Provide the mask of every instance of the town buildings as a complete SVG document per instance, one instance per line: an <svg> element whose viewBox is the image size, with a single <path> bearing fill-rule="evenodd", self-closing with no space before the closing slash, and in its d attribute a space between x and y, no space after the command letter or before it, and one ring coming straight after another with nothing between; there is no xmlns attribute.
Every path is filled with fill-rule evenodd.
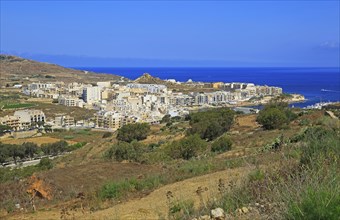
<svg viewBox="0 0 340 220"><path fill-rule="evenodd" d="M114 84L110 82L97 82L96 85L77 83L75 82L67 84L59 83L33 83L28 85L24 92L29 95L37 97L52 98L56 100L58 104L70 107L79 107L97 110L92 120L95 127L99 128L115 130L126 124L139 122L158 123L167 114L174 116L179 116L188 114L188 108L195 107L224 106L250 100L255 97L272 96L276 96L282 94L282 88L276 87L256 85L252 83L236 83L238 82L226 83L222 82L210 83L195 82L191 81L185 82L175 82L190 88L195 88L196 91L202 88L211 88L211 92L190 92L185 93L169 90L166 85L156 84L142 84L138 83L118 84ZM73 118L69 116L59 116L55 118L54 124L63 127L68 127L77 126ZM34 113L36 117L28 113L19 112L14 115L22 120L30 122L44 118L43 114ZM7 123L17 123L15 121Z"/></svg>

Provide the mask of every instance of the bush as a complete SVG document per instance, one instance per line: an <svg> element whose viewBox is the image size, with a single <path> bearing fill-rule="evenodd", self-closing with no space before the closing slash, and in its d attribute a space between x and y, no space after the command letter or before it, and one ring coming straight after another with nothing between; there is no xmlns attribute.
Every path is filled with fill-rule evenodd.
<svg viewBox="0 0 340 220"><path fill-rule="evenodd" d="M215 140L211 147L211 151L214 152L223 152L231 150L232 144L231 140L226 136L223 136L219 138L220 139Z"/></svg>
<svg viewBox="0 0 340 220"><path fill-rule="evenodd" d="M47 157L46 158L42 158L39 163L38 166L44 170L48 170L53 168L53 165L51 160Z"/></svg>
<svg viewBox="0 0 340 220"><path fill-rule="evenodd" d="M275 129L279 128L284 124L287 122L287 118L285 114L280 109L274 108L271 108L267 109L261 110L257 118L257 122L258 122L263 125L264 128L269 130L271 129Z"/></svg>
<svg viewBox="0 0 340 220"><path fill-rule="evenodd" d="M74 139L74 136L70 135L67 135L63 137L65 138L63 139L67 140Z"/></svg>
<svg viewBox="0 0 340 220"><path fill-rule="evenodd" d="M102 137L103 138L108 138L113 136L113 133L111 132L105 132Z"/></svg>
<svg viewBox="0 0 340 220"><path fill-rule="evenodd" d="M291 111L286 103L281 103L273 102L275 103L270 103L265 106L263 110L261 110L257 118L257 122L259 122L264 128L269 130L272 129L276 129L280 128L284 125L295 119L297 115Z"/></svg>
<svg viewBox="0 0 340 220"><path fill-rule="evenodd" d="M170 156L175 159L181 158L187 160L198 155L198 153L206 149L207 145L207 143L203 140L197 134L185 138L179 141L175 141L171 143L167 146L167 151L169 155Z"/></svg>
<svg viewBox="0 0 340 220"><path fill-rule="evenodd" d="M294 201L289 204L287 216L288 219L320 219L335 220L339 219L340 213L340 194L334 194L333 190L328 188L313 188L309 187L309 188L305 190L300 201Z"/></svg>
<svg viewBox="0 0 340 220"><path fill-rule="evenodd" d="M325 163L330 164L335 164L339 163L338 158L340 154L340 140L338 135L336 131L327 129L320 127L313 127L306 130L303 136L303 138L306 144L302 146L301 150L302 150L301 158L300 160L301 164L311 166L321 166Z"/></svg>
<svg viewBox="0 0 340 220"><path fill-rule="evenodd" d="M125 125L118 130L117 139L121 141L128 142L132 142L133 140L137 140L137 141L146 139L150 131L150 126L146 123L137 123L135 124L131 124Z"/></svg>
<svg viewBox="0 0 340 220"><path fill-rule="evenodd" d="M118 161L129 160L129 161L142 162L142 158L141 156L146 149L146 147L142 144L136 141L131 142L131 143L120 141L111 148L106 152L105 157L109 159L114 159Z"/></svg>
<svg viewBox="0 0 340 220"><path fill-rule="evenodd" d="M188 132L190 134L199 134L202 139L207 139L210 141L221 135L225 132L229 130L233 122L235 112L229 109L223 108L219 108L221 109L216 109L210 110L203 112L199 112L190 114L189 118L191 127Z"/></svg>
<svg viewBox="0 0 340 220"><path fill-rule="evenodd" d="M171 115L168 114L166 115L162 118L161 123L166 123L170 122L171 118Z"/></svg>
<svg viewBox="0 0 340 220"><path fill-rule="evenodd" d="M117 182L109 182L103 185L100 190L98 194L101 199L118 199L124 196L128 193L134 191L138 190L136 191L148 190L153 189L164 183L165 183L165 181L163 177L158 175L153 175L155 176L150 176L140 180L134 179L128 179L123 181Z"/></svg>
<svg viewBox="0 0 340 220"><path fill-rule="evenodd" d="M70 145L66 147L66 151L69 152L80 148L86 145L88 143L84 142L78 142L80 143L75 143L77 144Z"/></svg>

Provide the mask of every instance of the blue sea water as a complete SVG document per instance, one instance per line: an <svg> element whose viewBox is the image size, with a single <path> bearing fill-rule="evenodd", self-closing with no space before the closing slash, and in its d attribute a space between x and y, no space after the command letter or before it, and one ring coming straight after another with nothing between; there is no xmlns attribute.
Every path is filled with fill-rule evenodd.
<svg viewBox="0 0 340 220"><path fill-rule="evenodd" d="M164 68L152 68L148 67L134 68L78 67L76 69L86 70L101 73L106 73L120 75L130 79L136 79L144 73L148 73L162 79L175 79L178 81L186 81L191 78L193 81L210 82L243 82L254 83L258 85L265 85L282 87L285 93L298 93L304 95L308 100L303 103L293 104L297 107L303 107L320 102L333 101L331 102L340 101L340 68Z"/></svg>

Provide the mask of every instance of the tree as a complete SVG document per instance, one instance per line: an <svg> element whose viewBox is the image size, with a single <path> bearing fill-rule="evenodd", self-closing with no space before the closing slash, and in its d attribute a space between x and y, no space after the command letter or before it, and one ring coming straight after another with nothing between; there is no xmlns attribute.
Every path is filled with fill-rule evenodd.
<svg viewBox="0 0 340 220"><path fill-rule="evenodd" d="M11 127L6 125L1 125L0 123L0 135L6 134L5 133L5 132L12 129Z"/></svg>
<svg viewBox="0 0 340 220"><path fill-rule="evenodd" d="M214 152L224 152L230 150L231 150L232 144L231 140L226 136L223 136L214 141L211 147L211 151Z"/></svg>
<svg viewBox="0 0 340 220"><path fill-rule="evenodd" d="M221 135L225 132L229 130L233 122L235 112L226 108L221 108L219 109L214 109L203 112L199 112L190 114L189 118L191 127L188 132L188 135L199 134L202 139L206 139L210 141L216 138Z"/></svg>
<svg viewBox="0 0 340 220"><path fill-rule="evenodd" d="M8 145L0 143L0 163L4 163L9 156L10 158L10 152L8 146Z"/></svg>
<svg viewBox="0 0 340 220"><path fill-rule="evenodd" d="M200 152L207 148L207 143L203 140L202 140L198 134L196 134L187 137L179 141L175 141L169 144L167 147L168 154L173 158L176 159L180 158L188 160L189 159L198 155L199 151Z"/></svg>
<svg viewBox="0 0 340 220"><path fill-rule="evenodd" d="M260 112L257 118L257 120L264 128L269 130L271 129L275 129L279 128L284 124L287 122L287 118L283 111L277 108L270 108L260 111Z"/></svg>
<svg viewBox="0 0 340 220"><path fill-rule="evenodd" d="M139 141L140 140L146 139L150 131L150 126L146 123L138 123L134 124L129 124L125 125L119 129L117 135L117 139L121 141L129 142L129 143L135 140Z"/></svg>
<svg viewBox="0 0 340 220"><path fill-rule="evenodd" d="M36 154L38 149L38 148L37 144L30 142L25 142L23 145L23 146L25 150L25 156L30 156L28 157L33 158L34 154Z"/></svg>
<svg viewBox="0 0 340 220"><path fill-rule="evenodd" d="M41 148L41 149L45 156L46 155L50 155L51 153L51 145L49 144L42 144L40 148Z"/></svg>
<svg viewBox="0 0 340 220"><path fill-rule="evenodd" d="M131 143L120 141L118 143L113 146L107 151L106 156L107 158L111 159L113 158L118 161L128 160L132 161L141 162L141 157L140 157L147 147L143 145L143 144L136 141L132 141Z"/></svg>
<svg viewBox="0 0 340 220"><path fill-rule="evenodd" d="M25 148L21 145L8 145L9 150L10 154L10 155L13 159L15 163L16 165L17 163L17 157L20 157L18 158L23 159L25 156Z"/></svg>
<svg viewBox="0 0 340 220"><path fill-rule="evenodd" d="M261 110L257 118L257 122L259 122L264 128L269 130L271 129L275 129L279 128L293 120L298 116L290 110L292 109L289 109L288 104L283 102L271 102L265 106L263 110Z"/></svg>

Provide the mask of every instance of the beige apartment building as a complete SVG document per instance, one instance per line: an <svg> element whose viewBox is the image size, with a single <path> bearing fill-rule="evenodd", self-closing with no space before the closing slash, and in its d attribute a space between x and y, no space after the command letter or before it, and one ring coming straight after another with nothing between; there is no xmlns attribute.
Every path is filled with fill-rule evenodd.
<svg viewBox="0 0 340 220"><path fill-rule="evenodd" d="M0 124L2 125L6 125L10 127L15 130L17 130L21 129L22 126L21 125L19 118L15 116L11 116L7 115L5 116L0 118Z"/></svg>

